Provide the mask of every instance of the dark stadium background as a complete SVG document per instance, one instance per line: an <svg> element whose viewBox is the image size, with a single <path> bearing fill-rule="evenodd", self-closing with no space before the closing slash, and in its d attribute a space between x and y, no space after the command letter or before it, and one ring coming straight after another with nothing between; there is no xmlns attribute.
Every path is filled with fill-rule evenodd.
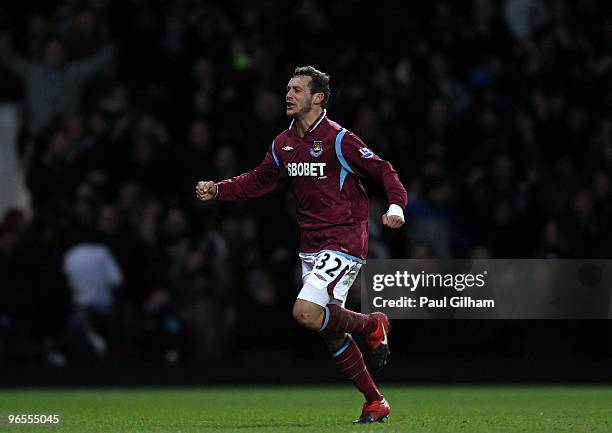
<svg viewBox="0 0 612 433"><path fill-rule="evenodd" d="M137 383L324 382L340 379L316 334L306 332L292 322L291 307L299 286L298 238L291 196L286 186L259 200L230 204L196 202L193 190L197 179L221 180L257 165L272 139L289 124L283 113L284 87L295 66L311 64L332 75L331 117L362 137L376 152L393 163L410 193L406 227L397 233L382 228L379 218L387 207L380 190L371 184L370 258L476 257L509 258L608 258L612 242L612 17L609 2L596 0L375 2L267 1L248 2L68 0L30 6L25 2L5 2L0 9L1 32L0 95L3 104L20 107L15 143L1 143L16 149L28 196L23 207L1 200L0 236L0 384L133 384ZM391 366L380 377L388 382L505 381L610 381L612 328L609 321L572 321L434 320L393 322ZM18 55L38 64L51 37L62 42L68 63L112 50L93 77L81 84L79 105L36 126L21 108L38 96L26 92L25 82L7 64ZM125 280L114 293L113 311L92 317L107 348L97 352L72 299L62 266L68 248L85 240L106 245L119 264ZM351 306L358 308L359 285L352 289Z"/></svg>

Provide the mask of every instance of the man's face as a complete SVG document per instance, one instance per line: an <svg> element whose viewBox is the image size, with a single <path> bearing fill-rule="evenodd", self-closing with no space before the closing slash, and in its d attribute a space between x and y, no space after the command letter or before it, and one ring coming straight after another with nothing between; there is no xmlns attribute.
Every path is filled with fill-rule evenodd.
<svg viewBox="0 0 612 433"><path fill-rule="evenodd" d="M55 41L50 41L45 47L44 53L44 57L43 61L48 67L55 68L59 68L63 64L64 58L64 51L63 47L59 42Z"/></svg>
<svg viewBox="0 0 612 433"><path fill-rule="evenodd" d="M312 79L310 76L298 76L291 78L287 86L286 103L286 115L293 118L298 118L311 111L314 102L316 98L320 98L320 94L312 94L309 85Z"/></svg>

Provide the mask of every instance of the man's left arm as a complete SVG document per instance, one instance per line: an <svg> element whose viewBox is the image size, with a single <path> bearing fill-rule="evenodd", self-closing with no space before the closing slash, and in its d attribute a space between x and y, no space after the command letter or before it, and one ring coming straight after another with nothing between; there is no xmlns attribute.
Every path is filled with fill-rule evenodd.
<svg viewBox="0 0 612 433"><path fill-rule="evenodd" d="M377 156L370 148L365 145L361 139L352 133L347 131L341 142L342 149L342 153L349 169L348 171L359 176L365 177L369 177L379 184L384 188L389 204L389 210L382 216L383 224L393 228L398 228L402 226L404 222L404 215L403 210L406 206L407 202L407 194L406 190L401 182L398 174L390 163Z"/></svg>

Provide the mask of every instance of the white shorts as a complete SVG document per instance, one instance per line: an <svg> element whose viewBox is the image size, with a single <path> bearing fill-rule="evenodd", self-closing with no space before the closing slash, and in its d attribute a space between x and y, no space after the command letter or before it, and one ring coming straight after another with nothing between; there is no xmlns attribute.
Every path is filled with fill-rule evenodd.
<svg viewBox="0 0 612 433"><path fill-rule="evenodd" d="M324 250L317 253L300 253L299 255L302 261L302 277L303 287L296 298L310 301L323 307L332 302L337 303L344 306L349 289L353 283L363 263L359 259L343 253L330 250Z"/></svg>

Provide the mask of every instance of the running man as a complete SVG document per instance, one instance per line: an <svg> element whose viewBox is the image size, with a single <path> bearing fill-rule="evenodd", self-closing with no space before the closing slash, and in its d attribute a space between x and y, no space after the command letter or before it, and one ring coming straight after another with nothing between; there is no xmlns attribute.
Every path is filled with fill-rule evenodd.
<svg viewBox="0 0 612 433"><path fill-rule="evenodd" d="M369 177L384 188L390 208L382 217L383 224L396 230L404 224L403 210L407 203L407 193L391 164L380 158L355 135L328 118L326 108L330 95L329 76L311 66L297 67L287 86L286 101L286 115L292 119L289 128L276 137L270 146L262 163L251 171L221 182L201 181L196 185L196 196L201 200L233 201L258 197L274 190L280 177L287 177L296 200L297 219L300 230L300 258L302 262L302 288L293 307L293 316L302 327L319 332L337 365L344 374L363 394L366 400L360 416L354 423L369 423L384 420L390 413L390 406L374 383L358 346L353 340L352 335L363 334L367 345L370 369L376 371L386 364L389 351L387 339L389 321L383 313L362 314L344 308L348 292L367 256L368 234L368 198L360 178Z"/></svg>

